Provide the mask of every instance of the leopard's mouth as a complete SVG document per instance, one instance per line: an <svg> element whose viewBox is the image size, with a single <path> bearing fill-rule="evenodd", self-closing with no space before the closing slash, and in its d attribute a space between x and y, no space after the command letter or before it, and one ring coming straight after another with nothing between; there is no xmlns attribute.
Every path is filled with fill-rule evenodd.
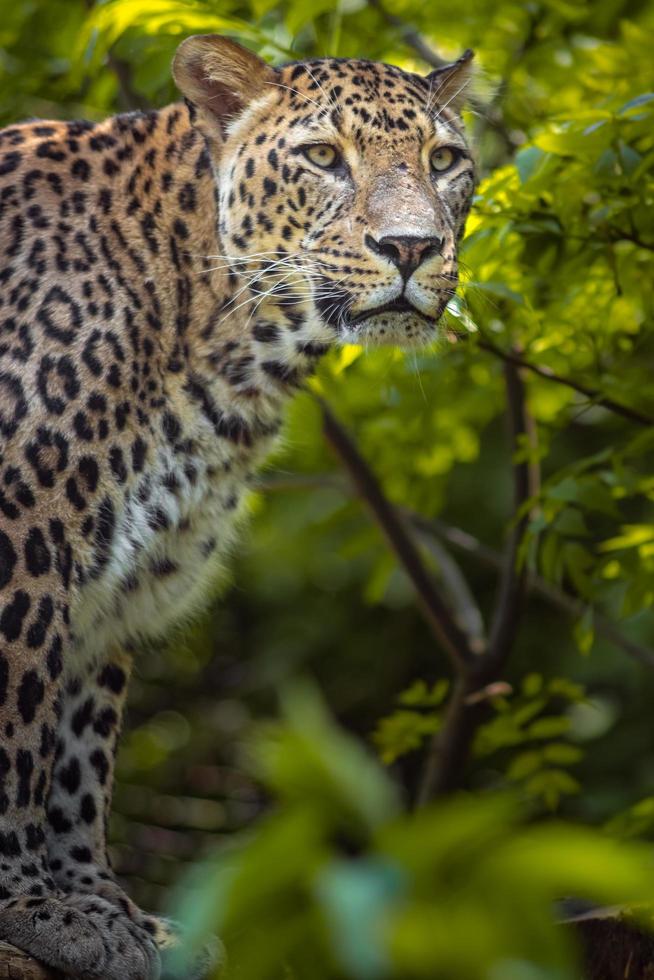
<svg viewBox="0 0 654 980"><path fill-rule="evenodd" d="M403 344L408 333L427 337L435 331L443 309L438 310L432 315L425 313L409 300L404 292L386 303L358 311L353 309L353 295L341 287L334 287L325 280L325 286L316 299L316 305L323 318L341 337L348 336L351 343L358 343L357 338L366 335L373 343L378 332L385 342Z"/></svg>
<svg viewBox="0 0 654 980"><path fill-rule="evenodd" d="M408 301L404 295L402 295L391 301L376 307L368 309L349 317L350 324L354 326L370 318L390 313L404 314L409 313L422 319L431 324L435 324L437 318L424 313Z"/></svg>

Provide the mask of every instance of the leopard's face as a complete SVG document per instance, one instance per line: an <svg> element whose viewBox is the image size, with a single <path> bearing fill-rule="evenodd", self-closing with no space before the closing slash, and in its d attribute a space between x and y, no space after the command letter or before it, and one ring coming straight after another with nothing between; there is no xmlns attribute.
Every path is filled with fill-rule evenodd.
<svg viewBox="0 0 654 980"><path fill-rule="evenodd" d="M474 190L474 166L458 113L452 108L457 92L395 67L366 61L324 59L269 69L250 99L226 123L217 153L221 235L226 261L238 276L259 289L263 302L302 305L308 315L329 326L341 342L423 345L434 338L439 320L457 285L457 249Z"/></svg>

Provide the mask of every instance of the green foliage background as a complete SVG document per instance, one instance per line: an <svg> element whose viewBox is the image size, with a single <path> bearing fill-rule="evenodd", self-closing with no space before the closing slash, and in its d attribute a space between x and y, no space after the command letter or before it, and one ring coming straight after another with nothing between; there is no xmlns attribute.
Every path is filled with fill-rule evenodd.
<svg viewBox="0 0 654 980"><path fill-rule="evenodd" d="M1 0L0 23L0 122L35 116L100 118L113 111L162 105L176 97L168 68L178 40L191 33L227 32L274 61L318 55L362 56L425 71L416 36L446 58L474 47L480 70L468 124L483 176L463 251L464 283L436 349L415 354L347 348L326 358L311 388L290 406L285 438L251 502L251 526L234 558L230 586L196 627L140 659L120 767L112 832L117 866L142 904L159 907L190 862L224 840L233 856L205 874L191 904L194 927L220 925L241 959L241 977L485 977L505 980L568 976L570 958L548 926L548 900L566 889L605 899L642 896L644 858L579 828L591 824L620 836L650 836L654 823L654 653L654 524L652 520L654 420L654 69L651 54L654 6L649 0L463 0L457 5L402 0L384 9L377 0L111 0ZM475 605L484 618L492 607L501 552L511 517L511 467L500 351L512 351L541 371L523 370L534 431L521 450L539 481L522 556L534 580L516 646L460 784L470 795L420 817L400 816L418 792L427 741L438 730L449 695L449 666L416 609L412 588L324 444L317 392L350 428L393 502L422 519L424 555L456 607ZM309 675L340 722L392 768L386 776L326 721L309 695L295 695L282 727L257 738L257 765L247 764L255 720L278 712L278 694L295 678ZM609 410L593 398L544 376L549 371L636 411L641 421ZM356 848L342 846L341 810L360 805ZM260 959L239 938L246 927L260 930ZM231 847L233 833L256 821L254 842ZM335 764L351 781L315 780L315 772ZM260 817L269 791L280 799L273 818ZM368 802L356 804L359 778L374 785ZM462 860L444 869L449 843ZM261 892L260 867L276 887ZM241 880L239 901L226 883ZM516 828L527 805L530 826ZM552 810L570 823L550 824Z"/></svg>

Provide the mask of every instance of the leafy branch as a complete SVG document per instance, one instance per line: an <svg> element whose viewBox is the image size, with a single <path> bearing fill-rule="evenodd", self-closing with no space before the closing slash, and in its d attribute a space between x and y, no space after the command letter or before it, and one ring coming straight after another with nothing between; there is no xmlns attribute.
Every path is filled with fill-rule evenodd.
<svg viewBox="0 0 654 980"><path fill-rule="evenodd" d="M486 339L479 339L477 342L479 347L491 353L505 362L530 371L550 381L567 387L585 396L595 404L640 425L649 426L654 426L654 419L638 410L625 405L603 394L598 390L583 384L573 379L561 376L548 367L535 364L527 360L514 351L506 351Z"/></svg>

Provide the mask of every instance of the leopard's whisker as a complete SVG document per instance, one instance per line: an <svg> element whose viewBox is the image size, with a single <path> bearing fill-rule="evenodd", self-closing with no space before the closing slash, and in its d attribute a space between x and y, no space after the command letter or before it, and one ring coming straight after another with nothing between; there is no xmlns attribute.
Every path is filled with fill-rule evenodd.
<svg viewBox="0 0 654 980"><path fill-rule="evenodd" d="M287 90L315 106L320 112L322 115L329 110L325 107L321 106L316 100L310 98L291 86L286 85L282 83L272 82L267 83L278 88Z"/></svg>
<svg viewBox="0 0 654 980"><path fill-rule="evenodd" d="M331 104L334 108L339 110L342 108L337 98L333 93L328 93L324 88L320 81L316 77L307 63L304 68L323 94L327 100L328 104Z"/></svg>

